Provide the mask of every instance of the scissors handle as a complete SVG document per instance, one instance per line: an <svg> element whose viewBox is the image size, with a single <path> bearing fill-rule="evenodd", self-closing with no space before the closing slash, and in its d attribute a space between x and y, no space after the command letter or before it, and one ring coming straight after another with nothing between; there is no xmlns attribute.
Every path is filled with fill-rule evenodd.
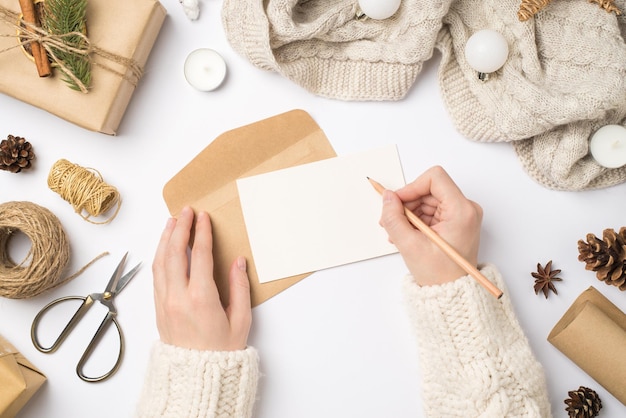
<svg viewBox="0 0 626 418"><path fill-rule="evenodd" d="M34 319L31 328L31 338L35 347L40 351L44 353L51 353L57 350L69 334L93 304L95 300L90 296L85 297L77 296L67 296L55 300L44 306ZM115 317L115 312L109 311L100 324L97 330L80 359L77 365L76 370L77 375L84 381L89 382L97 382L105 380L114 374L118 369L122 359L124 350L124 344L123 335L119 324ZM86 376L83 371L84 365L88 360L103 335L111 323L115 324L119 338L119 350L117 359L113 367L106 373L97 377ZM38 327L43 316L53 307L69 300L81 300L82 303L51 346L45 347L39 342L38 335Z"/></svg>
<svg viewBox="0 0 626 418"><path fill-rule="evenodd" d="M120 366L124 351L124 341L121 328L115 317L115 312L108 312L98 328L80 359L76 368L76 372L80 379L87 382L97 382L105 380L114 374ZM95 377L86 376L83 371L84 366L90 357L93 351L99 342L104 333L112 322L114 324L117 330L119 338L119 350L116 362L110 370L101 376Z"/></svg>
<svg viewBox="0 0 626 418"><path fill-rule="evenodd" d="M45 306L39 312L34 319L31 328L31 338L35 347L41 352L46 353L51 353L56 351L75 326L90 308L95 301L89 297L73 296L69 296L56 299ZM39 324L43 316L53 307L68 300L81 300L82 303L51 346L47 347L43 347L39 341L38 336L38 330Z"/></svg>

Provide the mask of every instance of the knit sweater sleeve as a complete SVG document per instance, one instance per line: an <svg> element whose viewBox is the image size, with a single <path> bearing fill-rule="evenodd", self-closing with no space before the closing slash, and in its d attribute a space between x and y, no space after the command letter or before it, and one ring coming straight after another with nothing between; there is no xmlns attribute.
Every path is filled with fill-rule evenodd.
<svg viewBox="0 0 626 418"><path fill-rule="evenodd" d="M528 342L518 322L506 292L500 300L496 299L469 276L438 286L419 286L412 277L407 276L404 286L412 323L417 335L417 342L423 379L423 399L426 415L430 417L551 417L551 412L542 367L534 357ZM494 266L486 265L480 271L500 288L504 290L503 280Z"/></svg>
<svg viewBox="0 0 626 418"><path fill-rule="evenodd" d="M165 344L157 341L152 350L141 396L135 417L144 418L152 417L175 418L195 417L200 418L251 418L256 394L259 373L258 368L258 356L256 350L250 346L245 350L226 352L189 350Z"/></svg>

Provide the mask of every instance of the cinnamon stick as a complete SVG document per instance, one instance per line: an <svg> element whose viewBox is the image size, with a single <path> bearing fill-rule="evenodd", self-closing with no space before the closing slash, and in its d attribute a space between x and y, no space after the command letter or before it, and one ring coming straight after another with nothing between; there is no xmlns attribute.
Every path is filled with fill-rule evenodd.
<svg viewBox="0 0 626 418"><path fill-rule="evenodd" d="M42 77L46 77L51 75L51 68L46 51L39 42L31 42L31 50L39 76ZM27 23L39 27L40 25L37 13L35 12L34 0L19 0L19 1L23 16L23 20ZM33 32L32 28L26 28L26 30Z"/></svg>

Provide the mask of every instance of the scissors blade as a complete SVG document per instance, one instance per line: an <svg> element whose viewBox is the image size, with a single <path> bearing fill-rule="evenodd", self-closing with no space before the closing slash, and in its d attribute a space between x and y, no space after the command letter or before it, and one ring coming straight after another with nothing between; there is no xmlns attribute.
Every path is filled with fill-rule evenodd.
<svg viewBox="0 0 626 418"><path fill-rule="evenodd" d="M104 292L114 293L115 289L118 287L118 283L122 275L123 270L124 266L128 253L126 253L122 258L115 270L106 287Z"/></svg>
<svg viewBox="0 0 626 418"><path fill-rule="evenodd" d="M113 291L112 290L113 295L116 295L120 293L126 286L131 279L135 276L139 269L141 265L139 262L136 266L127 273L118 281L117 285Z"/></svg>

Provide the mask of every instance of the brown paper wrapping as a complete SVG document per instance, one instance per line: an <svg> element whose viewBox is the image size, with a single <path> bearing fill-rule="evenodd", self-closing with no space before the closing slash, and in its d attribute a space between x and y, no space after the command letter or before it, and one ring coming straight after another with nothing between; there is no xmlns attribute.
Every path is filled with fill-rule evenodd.
<svg viewBox="0 0 626 418"><path fill-rule="evenodd" d="M35 65L22 49L18 47L0 53L0 66L2 73L0 80L0 92L40 108L87 129L115 135L135 88L130 71L120 64L111 62L98 56L93 57L94 61L110 67L119 72L126 73L129 79L124 78L96 65L92 65L92 82L90 91L86 94L72 90L62 81L58 70L53 77L42 78L38 77ZM87 22L88 38L93 45L119 56L135 60L140 67L144 66L166 16L166 10L157 0L89 0L87 7ZM0 51L17 44L17 32L0 20ZM0 5L14 12L20 12L18 0L0 0Z"/></svg>
<svg viewBox="0 0 626 418"><path fill-rule="evenodd" d="M46 380L46 377L17 351L7 340L0 336L0 418L13 418L19 411L31 398Z"/></svg>
<svg viewBox="0 0 626 418"><path fill-rule="evenodd" d="M164 186L163 195L171 214L176 216L185 205L190 205L195 211L204 210L210 214L213 228L214 244L214 275L223 302L228 301L228 274L231 263L241 254L248 260L248 271L251 287L252 306L256 306L309 275L305 274L265 283L259 283L236 186L236 179L337 156L324 133L308 114L301 110L294 110L229 131L219 136Z"/></svg>
<svg viewBox="0 0 626 418"><path fill-rule="evenodd" d="M547 340L562 352L621 402L626 405L626 358L619 352L626 347L626 315L598 291L594 287L590 287L577 298L552 330Z"/></svg>

